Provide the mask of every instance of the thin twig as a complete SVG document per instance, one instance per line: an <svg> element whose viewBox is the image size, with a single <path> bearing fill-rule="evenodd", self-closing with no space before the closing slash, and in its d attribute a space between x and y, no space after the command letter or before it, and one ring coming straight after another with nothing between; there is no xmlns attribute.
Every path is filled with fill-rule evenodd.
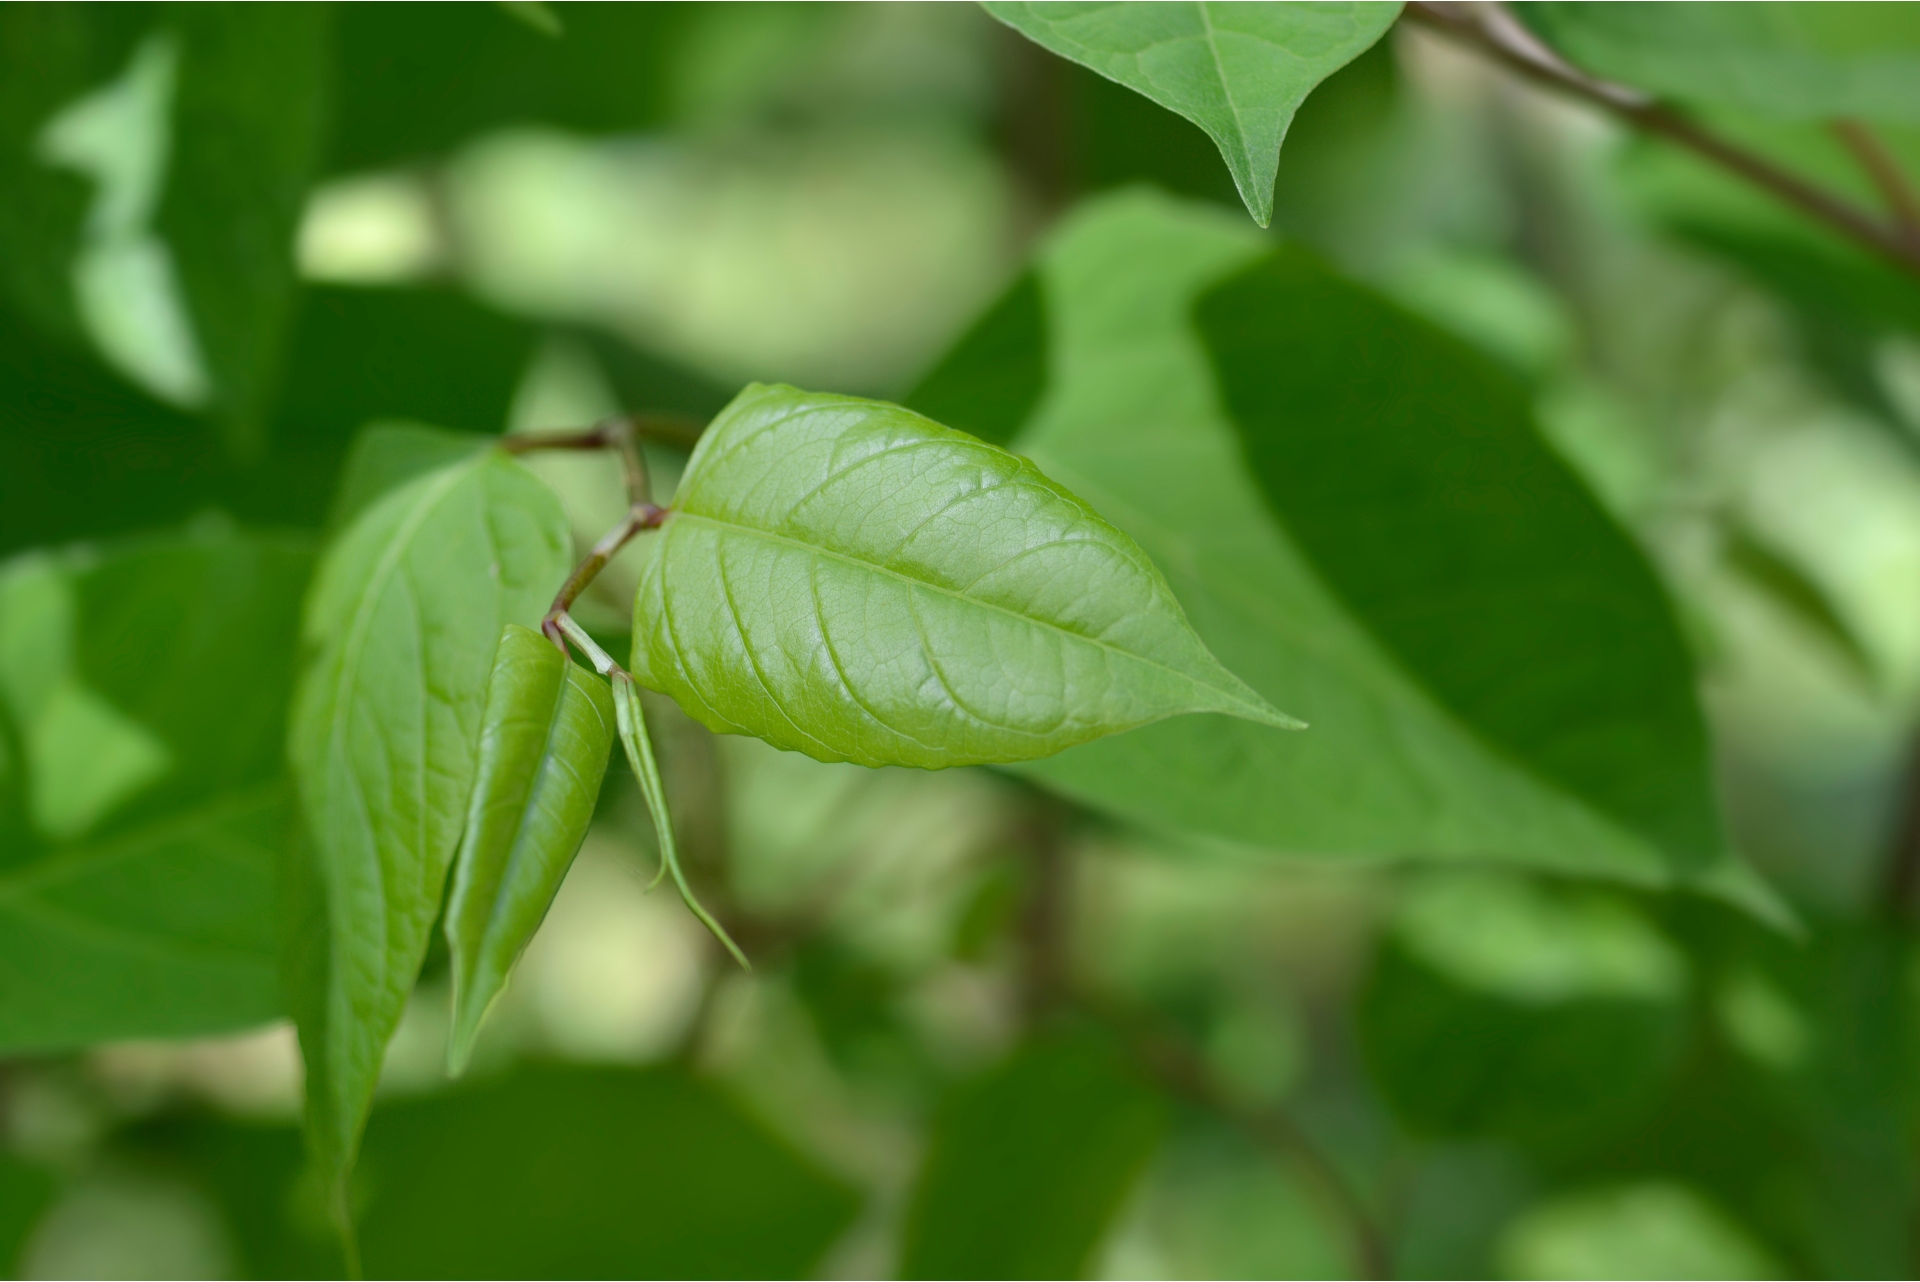
<svg viewBox="0 0 1920 1282"><path fill-rule="evenodd" d="M658 528L667 517L669 511L650 502L641 502L634 505L617 525L598 541L569 576L556 595L542 625L542 631L565 653L564 634L560 622L575 601L627 542L643 531Z"/></svg>
<svg viewBox="0 0 1920 1282"><path fill-rule="evenodd" d="M1887 205L1899 233L1910 247L1920 247L1920 199L1896 159L1866 124L1851 118L1833 121L1830 128L1871 180Z"/></svg>
<svg viewBox="0 0 1920 1282"><path fill-rule="evenodd" d="M1357 1277L1374 1279L1390 1277L1391 1264L1387 1238L1362 1196L1292 1117L1279 1106L1249 1106L1220 1083L1202 1057L1185 1042L1133 1012L1121 1010L1103 999L1081 992L1076 1000L1122 1034L1140 1064L1166 1089L1222 1117L1299 1174L1325 1213L1345 1227Z"/></svg>
<svg viewBox="0 0 1920 1282"><path fill-rule="evenodd" d="M1406 16L1468 45L1530 80L1592 103L1645 131L1681 145L1742 176L1789 205L1822 222L1910 274L1920 276L1920 245L1848 202L1740 146L1713 134L1667 105L1648 100L1635 91L1585 75L1501 26L1478 19L1461 5L1440 0L1413 0L1405 9Z"/></svg>

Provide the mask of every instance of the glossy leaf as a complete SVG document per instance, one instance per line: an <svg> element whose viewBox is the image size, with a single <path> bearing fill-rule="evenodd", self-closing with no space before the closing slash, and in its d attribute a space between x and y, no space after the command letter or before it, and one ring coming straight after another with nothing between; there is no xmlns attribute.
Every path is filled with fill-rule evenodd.
<svg viewBox="0 0 1920 1282"><path fill-rule="evenodd" d="M988 1L984 6L993 15L1050 50L1129 87L1200 126L1218 146L1246 206L1261 227L1270 223L1279 151L1297 108L1316 85L1376 42L1399 15L1399 3L1021 3Z"/></svg>
<svg viewBox="0 0 1920 1282"><path fill-rule="evenodd" d="M13 825L0 813L0 1051L44 1051L104 1040L216 1032L270 1019L282 1010L276 974L275 880L293 818L280 762L300 598L311 556L302 540L250 534L213 519L187 530L21 558L0 569L0 716L16 737L20 819Z"/></svg>
<svg viewBox="0 0 1920 1282"><path fill-rule="evenodd" d="M1568 60L1593 73L1665 97L1722 104L1776 119L1823 121L1854 116L1920 125L1920 14L1907 4L1816 3L1580 4L1537 3L1518 6L1515 14Z"/></svg>
<svg viewBox="0 0 1920 1282"><path fill-rule="evenodd" d="M330 546L306 605L305 636L314 653L297 692L289 745L306 821L305 855L291 888L298 922L288 963L307 1067L308 1118L317 1157L331 1179L350 1166L385 1049L421 963L473 787L489 669L504 624L536 622L570 566L570 530L556 497L516 462L485 450L394 489L362 512Z"/></svg>
<svg viewBox="0 0 1920 1282"><path fill-rule="evenodd" d="M1752 884L1716 842L1675 853L1660 834L1612 818L1596 797L1555 780L1539 760L1515 755L1513 738L1463 704L1448 706L1431 656L1393 648L1387 620L1368 614L1340 581L1359 558L1427 557L1468 547L1441 511L1427 547L1384 546L1370 539L1325 555L1334 527L1291 528L1295 511L1275 509L1251 473L1190 310L1209 287L1259 259L1263 242L1215 213L1142 194L1093 205L1059 234L1042 259L1054 351L1048 398L1015 442L1046 471L1111 515L1154 555L1208 646L1273 703L1301 713L1315 728L1298 737L1223 718L1182 718L1072 750L1021 770L1075 797L1152 826L1240 846L1312 855L1494 860L1651 884ZM1565 652L1514 657L1504 637L1467 616L1448 663L1478 663L1501 653L1570 724L1586 728L1590 698L1573 674L1614 673L1615 689L1659 689L1668 719L1689 678L1684 651L1620 646L1613 636L1577 637ZM1369 449L1351 448L1342 405L1325 403L1289 428L1316 442L1314 459L1352 471L1352 485L1391 488L1407 449L1442 476L1447 437L1416 403L1366 429L1383 434ZM1421 323L1392 314L1388 330L1330 317L1322 341L1348 355L1373 343L1423 362L1442 357L1484 370L1489 360ZM1664 608L1627 538L1593 511L1572 531L1554 535L1567 562L1631 566L1631 618L1664 624ZM1509 419L1499 465L1572 503L1564 467ZM1704 782L1703 741L1695 731L1654 746L1663 767L1615 757L1609 769ZM1504 512L1518 529L1536 529L1530 490L1516 484ZM1711 822L1711 796L1696 791L1677 802L1694 826ZM1553 608L1532 583L1513 583L1501 611L1531 600ZM1258 357L1271 375L1294 378L1276 345ZM1306 505L1297 520L1332 520L1340 512ZM1596 735L1591 748L1605 763L1608 738Z"/></svg>
<svg viewBox="0 0 1920 1282"><path fill-rule="evenodd" d="M454 1072L463 1069L488 1006L506 983L512 966L541 923L588 831L615 734L615 710L605 682L574 664L540 633L510 623L502 634L494 662L480 738L478 770L447 909L446 930L452 958L454 1019L447 1056Z"/></svg>
<svg viewBox="0 0 1920 1282"><path fill-rule="evenodd" d="M1069 1278L1086 1276L1094 1251L1153 1154L1165 1126L1164 1103L1108 1040L1089 1031L1050 1036L1017 1052L1010 1060L959 1089L936 1124L907 1217L899 1276L907 1278Z"/></svg>
<svg viewBox="0 0 1920 1282"><path fill-rule="evenodd" d="M716 731L751 734L822 760L935 767L1031 758L1182 712L1220 711L1283 727L1293 724L1217 663L1193 633L1159 573L1131 540L1024 460L893 405L756 385L743 393L705 432L652 549L635 606L634 674Z"/></svg>

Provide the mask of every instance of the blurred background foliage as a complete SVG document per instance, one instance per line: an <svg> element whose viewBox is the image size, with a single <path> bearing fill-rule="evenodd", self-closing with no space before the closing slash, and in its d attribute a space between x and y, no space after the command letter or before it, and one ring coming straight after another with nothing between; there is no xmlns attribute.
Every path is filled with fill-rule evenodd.
<svg viewBox="0 0 1920 1282"><path fill-rule="evenodd" d="M585 849L482 1040L471 1079L444 1080L445 961L433 957L391 1053L355 1192L373 1276L1912 1276L1914 1070L1907 1044L1920 986L1891 878L1915 840L1910 762L1920 675L1920 288L1696 159L1533 89L1405 22L1306 101L1281 156L1274 230L1487 352L1522 380L1549 441L1653 557L1695 649L1733 841L1795 908L1798 932L1771 930L1714 903L1530 877L1266 857L1117 824L993 772L861 771L708 735L663 700L651 704L689 859L758 969L738 974L673 898L644 894L653 841L638 793L615 771ZM470 431L575 429L623 407L704 420L749 378L904 400L1005 441L1044 391L1045 319L1027 255L1065 212L1141 184L1242 217L1231 179L1198 129L959 5L385 5L222 9L11 5L0 21L0 725L0 982L29 1014L0 1050L0 1270L33 1277L318 1276L340 1267L300 1169L295 1046L273 988L271 848L287 819L277 769L293 610L359 425L399 417ZM182 965L248 1015L212 1039L118 978L140 941L59 933L70 865L156 814L214 825L225 862L173 873L252 885ZM1829 133L1718 113L1715 126L1867 200L1872 195ZM609 461L533 455L589 541L625 506ZM58 999L92 982L148 1040L102 1044ZM617 562L576 613L617 643L635 571ZM923 378L966 333L1000 358L992 384ZM1920 175L1920 133L1888 128L1886 142ZM151 912L167 887L120 887L126 913Z"/></svg>

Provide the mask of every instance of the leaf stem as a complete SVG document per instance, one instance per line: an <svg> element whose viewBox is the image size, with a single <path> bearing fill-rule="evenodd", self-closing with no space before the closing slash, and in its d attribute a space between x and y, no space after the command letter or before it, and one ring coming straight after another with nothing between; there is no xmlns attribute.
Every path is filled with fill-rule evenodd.
<svg viewBox="0 0 1920 1282"><path fill-rule="evenodd" d="M1874 184L1892 215L1898 232L1910 247L1920 248L1920 199L1896 159L1866 124L1855 119L1839 119L1830 124L1831 130L1847 149Z"/></svg>
<svg viewBox="0 0 1920 1282"><path fill-rule="evenodd" d="M1833 194L1780 167L1764 157L1712 133L1679 112L1632 89L1586 75L1555 56L1496 4L1475 8L1444 0L1412 0L1404 10L1406 18L1444 33L1530 80L1592 103L1640 129L1687 148L1737 174L1912 275L1920 276L1920 242Z"/></svg>
<svg viewBox="0 0 1920 1282"><path fill-rule="evenodd" d="M584 431L556 433L510 435L501 439L499 447L513 454L550 450L579 450L615 449L620 455L629 503L635 507L652 499L643 453L637 448L640 440L653 440L683 448L692 448L704 428L692 419L660 414L626 414L611 417Z"/></svg>

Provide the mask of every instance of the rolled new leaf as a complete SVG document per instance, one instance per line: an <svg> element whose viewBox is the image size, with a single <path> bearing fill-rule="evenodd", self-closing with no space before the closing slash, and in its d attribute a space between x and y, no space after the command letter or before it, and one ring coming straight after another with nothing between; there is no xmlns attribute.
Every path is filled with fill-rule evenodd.
<svg viewBox="0 0 1920 1282"><path fill-rule="evenodd" d="M448 1049L450 1072L463 1070L487 1009L503 987L514 962L538 928L586 834L609 759L617 722L613 700L604 681L574 664L539 633L511 623L504 630L493 666L479 748L479 765L464 838L457 857L446 922L453 977L453 1022Z"/></svg>
<svg viewBox="0 0 1920 1282"><path fill-rule="evenodd" d="M655 541L635 604L633 675L718 732L748 733L826 761L940 767L1030 759L1184 712L1221 713L1281 728L1300 726L1219 664L1193 630L1163 576L1134 541L1024 459L891 404L755 384L744 390L703 435Z"/></svg>

